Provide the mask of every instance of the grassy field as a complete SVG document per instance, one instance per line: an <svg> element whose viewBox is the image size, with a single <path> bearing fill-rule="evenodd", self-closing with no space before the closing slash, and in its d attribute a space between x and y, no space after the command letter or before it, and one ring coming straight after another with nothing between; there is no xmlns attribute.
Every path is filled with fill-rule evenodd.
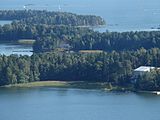
<svg viewBox="0 0 160 120"><path fill-rule="evenodd" d="M103 53L103 51L101 50L80 50L79 53Z"/></svg>
<svg viewBox="0 0 160 120"><path fill-rule="evenodd" d="M116 86L111 86L113 85L103 82L104 83L100 82L87 82L77 81L79 82L75 81L70 82L62 81L42 81L38 82L34 82L26 83L19 84L7 85L1 87L10 88L15 88L13 87L19 88L23 88L38 87L49 87L64 88L71 88L86 89L100 89L108 91L132 91L131 89L127 88L120 87Z"/></svg>
<svg viewBox="0 0 160 120"><path fill-rule="evenodd" d="M19 45L20 44L33 45L35 41L36 40L30 39L22 39L18 40Z"/></svg>
<svg viewBox="0 0 160 120"><path fill-rule="evenodd" d="M2 87L9 87L7 88L12 87L46 87L44 86L48 87L46 86L51 87L57 87L70 88L74 88L89 89L108 89L108 91L111 87L106 83L92 82L78 82L74 81L70 82L60 81L39 81L41 82L36 82L24 83L18 84L6 85Z"/></svg>
<svg viewBox="0 0 160 120"><path fill-rule="evenodd" d="M48 86L57 87L67 87L68 85L68 83L66 82L52 81L46 81L42 82L36 82L24 83L18 84L6 85L2 87L43 87L47 86L50 87Z"/></svg>

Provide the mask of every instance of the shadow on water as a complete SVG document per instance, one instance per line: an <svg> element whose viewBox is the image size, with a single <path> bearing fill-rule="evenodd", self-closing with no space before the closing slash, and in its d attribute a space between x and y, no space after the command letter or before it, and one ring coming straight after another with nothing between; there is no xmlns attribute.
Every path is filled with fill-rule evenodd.
<svg viewBox="0 0 160 120"><path fill-rule="evenodd" d="M143 99L156 99L154 100L159 99L160 101L160 95L153 94L149 93L136 93L137 96Z"/></svg>

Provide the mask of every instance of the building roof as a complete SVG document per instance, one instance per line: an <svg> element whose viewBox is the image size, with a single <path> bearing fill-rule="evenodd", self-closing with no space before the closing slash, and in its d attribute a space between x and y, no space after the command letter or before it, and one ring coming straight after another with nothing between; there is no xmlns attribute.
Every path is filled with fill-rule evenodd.
<svg viewBox="0 0 160 120"><path fill-rule="evenodd" d="M138 72L148 72L152 70L153 69L155 69L155 67L147 66L141 66L133 71Z"/></svg>

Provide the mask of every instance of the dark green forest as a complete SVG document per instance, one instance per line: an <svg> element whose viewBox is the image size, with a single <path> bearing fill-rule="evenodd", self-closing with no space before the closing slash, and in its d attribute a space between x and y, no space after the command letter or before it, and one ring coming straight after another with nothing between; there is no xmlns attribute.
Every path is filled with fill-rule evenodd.
<svg viewBox="0 0 160 120"><path fill-rule="evenodd" d="M54 52L34 54L31 57L27 56L22 56L14 55L8 56L0 55L0 84L3 85L19 83L23 83L27 82L51 80L76 81L99 82L107 82L113 85L128 86L126 85L132 84L130 80L132 76L133 69L139 67L140 65L157 66L159 65L160 57L160 49L154 48L149 50L141 49L136 51L128 52L118 52L114 51L107 53L108 52L98 53L94 53L90 54L86 53L67 53L69 54L63 53ZM139 79L135 87L139 89L153 90L154 89L160 89L160 79L153 79L147 80L148 79L143 80Z"/></svg>
<svg viewBox="0 0 160 120"><path fill-rule="evenodd" d="M93 15L79 15L71 13L63 12L51 12L43 10L44 11L38 10L0 10L0 20L14 20L20 23L29 25L38 24L57 25L77 26L90 26L105 25L105 22L101 17Z"/></svg>
<svg viewBox="0 0 160 120"><path fill-rule="evenodd" d="M87 28L76 27L68 26L61 26L39 25L28 25L15 22L10 23L12 24L7 24L3 26L0 26L0 41L16 41L20 39L37 39L35 40L41 39L45 37L50 37L60 39L68 38L69 39L74 38L76 36L80 36L91 30Z"/></svg>
<svg viewBox="0 0 160 120"><path fill-rule="evenodd" d="M53 44L56 42L54 41L59 41L59 39L63 40L61 41L65 41L70 45L72 49L70 49L75 51L84 50L101 50L110 52L114 50L117 51L134 51L143 48L147 49L156 48L160 48L160 31L155 31L147 32L141 31L143 32L125 32L121 33L115 32L106 32L102 33L91 31L93 30L89 30L84 33L86 34L78 35L78 34L74 36L71 38L66 37L64 38L51 39L46 39L51 43L50 45L57 47L57 44ZM52 48L47 50L49 51L51 51L54 49L49 46L45 46L45 39L44 41L42 37L42 40L37 40L34 47L35 51L40 52L46 51L44 50L47 48ZM44 48L42 49L37 49L39 48ZM40 43L42 44L39 44Z"/></svg>
<svg viewBox="0 0 160 120"><path fill-rule="evenodd" d="M0 41L16 41L20 39L34 39L36 40L33 46L34 54L31 56L27 56L9 55L11 56L0 55L0 86L4 85L40 81L56 80L63 81L75 81L98 82L106 82L116 86L132 86L136 89L143 90L160 90L160 71L156 70L138 77L136 84L131 80L134 69L140 66L149 66L160 67L160 31L140 32L124 32L120 33L116 32L106 32L102 33L95 31L90 28L80 26L91 26L104 25L105 21L101 17L90 15L78 15L70 13L60 12L55 12L28 10L7 10L5 11L0 11L0 20L14 20L11 24L0 26ZM104 52L98 53L80 53L79 50L101 50ZM65 51L59 51L58 49L61 44L69 44L70 48Z"/></svg>

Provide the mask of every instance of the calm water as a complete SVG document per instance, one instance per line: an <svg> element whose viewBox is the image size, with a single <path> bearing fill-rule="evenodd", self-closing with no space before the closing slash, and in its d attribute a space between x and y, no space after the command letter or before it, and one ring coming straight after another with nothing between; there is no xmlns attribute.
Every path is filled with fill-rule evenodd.
<svg viewBox="0 0 160 120"><path fill-rule="evenodd" d="M159 120L160 118L159 109L160 111L160 96L144 95L140 95L132 93L109 93L102 91L90 90L60 89L56 89L48 87L43 88L21 89L0 89L0 120ZM28 7L28 9L38 9L57 10L61 7L61 11L65 11L72 12L80 14L93 14L101 16L107 21L107 29L111 31L119 31L142 30L150 30L151 27L158 27L160 24L160 0L68 0L31 0L11 0L1 0L0 9L23 9L23 5L28 4L34 4ZM0 53L8 55L17 53L20 54L26 54L31 55L31 52L24 52L27 51L31 51L33 47L29 46L19 45L3 43L4 44L0 44ZM5 22L0 22L1 25L5 24ZM102 28L105 32L106 28Z"/></svg>
<svg viewBox="0 0 160 120"><path fill-rule="evenodd" d="M48 87L43 88L21 89L0 89L0 119L3 120L160 120L159 108L160 110L160 96L142 95L131 93L108 93L103 91L89 90L64 89L57 89Z"/></svg>
<svg viewBox="0 0 160 120"><path fill-rule="evenodd" d="M53 10L57 11L61 7L61 11L65 11L72 12L80 14L93 14L101 16L107 21L107 28L111 31L116 31L145 30L150 30L151 27L159 27L160 23L160 0L68 0L18 0L1 0L0 9L23 9L23 6L27 4L32 4L26 8L31 9L42 9Z"/></svg>
<svg viewBox="0 0 160 120"><path fill-rule="evenodd" d="M13 54L24 55L30 55L28 56L32 55L32 52L30 51L33 51L32 46L28 45L22 45L16 44L12 43L14 44L10 43L0 43L0 54L9 55Z"/></svg>
<svg viewBox="0 0 160 120"><path fill-rule="evenodd" d="M2 25L2 26L6 24L10 24L12 21L7 20L3 21L5 20L0 20L0 25Z"/></svg>

